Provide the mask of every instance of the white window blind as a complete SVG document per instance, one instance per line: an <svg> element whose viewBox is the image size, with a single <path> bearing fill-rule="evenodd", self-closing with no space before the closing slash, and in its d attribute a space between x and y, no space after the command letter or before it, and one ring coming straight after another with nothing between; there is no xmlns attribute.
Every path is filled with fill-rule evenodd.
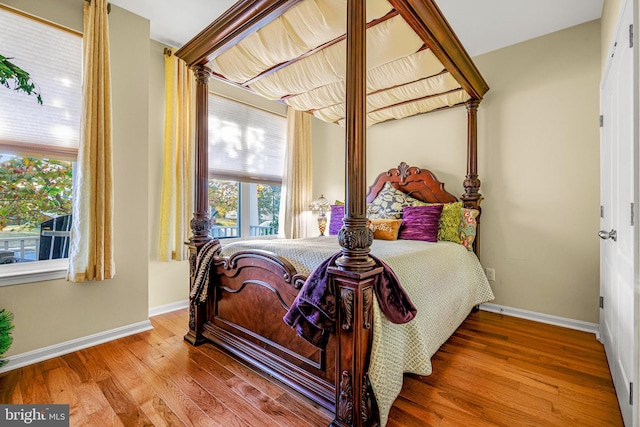
<svg viewBox="0 0 640 427"><path fill-rule="evenodd" d="M59 159L76 160L80 131L80 117L82 105L82 38L80 34L0 6L0 55L9 58L9 61L28 72L43 100L43 105L38 104L36 96L29 96L24 92L0 87L0 152L39 157L47 156Z"/></svg>
<svg viewBox="0 0 640 427"><path fill-rule="evenodd" d="M208 155L210 177L248 182L275 184L281 184L282 178L286 138L286 118L276 114L239 102L210 93L208 97L209 119L209 150Z"/></svg>

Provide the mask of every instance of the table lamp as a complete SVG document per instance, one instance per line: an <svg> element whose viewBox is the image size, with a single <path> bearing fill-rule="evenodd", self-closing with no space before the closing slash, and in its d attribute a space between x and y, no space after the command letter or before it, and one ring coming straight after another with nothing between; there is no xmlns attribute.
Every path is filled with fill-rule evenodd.
<svg viewBox="0 0 640 427"><path fill-rule="evenodd" d="M326 228L327 220L326 214L331 208L329 201L322 195L318 199L311 203L309 207L311 211L319 213L318 220L318 225L321 237L323 236Z"/></svg>

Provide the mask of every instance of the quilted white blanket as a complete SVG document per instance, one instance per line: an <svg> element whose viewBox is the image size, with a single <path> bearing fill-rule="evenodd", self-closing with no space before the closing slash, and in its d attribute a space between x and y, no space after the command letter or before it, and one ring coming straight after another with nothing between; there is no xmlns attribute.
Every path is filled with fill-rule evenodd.
<svg viewBox="0 0 640 427"><path fill-rule="evenodd" d="M475 305L492 300L494 296L476 255L461 245L449 242L432 243L419 241L400 240L394 241L374 240L370 252L384 261L393 269L417 310L417 315L411 322L401 325L391 323L384 316L378 306L374 303L374 331L369 374L379 408L381 425L385 427L391 406L401 391L404 371L420 375L428 375L432 373L431 357L461 324ZM299 272L307 275L327 258L341 249L335 235L314 238L293 240L282 239L243 241L225 245L221 253L226 256L241 250L258 249L270 251L287 258Z"/></svg>

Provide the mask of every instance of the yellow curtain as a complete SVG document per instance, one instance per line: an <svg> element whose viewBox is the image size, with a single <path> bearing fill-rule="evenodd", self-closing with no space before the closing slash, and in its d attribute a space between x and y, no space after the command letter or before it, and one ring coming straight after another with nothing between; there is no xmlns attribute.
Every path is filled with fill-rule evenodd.
<svg viewBox="0 0 640 427"><path fill-rule="evenodd" d="M308 208L312 200L311 147L311 122L308 114L293 109L289 107L287 113L287 142L281 199L279 236L292 239L308 237L307 226L309 214Z"/></svg>
<svg viewBox="0 0 640 427"><path fill-rule="evenodd" d="M111 279L115 274L115 267L113 255L113 185L112 150L112 117L107 0L94 0L84 3L83 68L83 111L81 127L82 131L73 192L73 219L69 260L68 280L76 282Z"/></svg>
<svg viewBox="0 0 640 427"><path fill-rule="evenodd" d="M188 255L186 244L190 232L189 219L193 211L193 162L192 147L195 142L194 104L195 98L192 92L195 88L193 72L189 70L184 61L176 57L173 50L167 50L165 56L165 89L166 95L164 149L164 163L160 217L160 230L158 256L161 261L186 260Z"/></svg>

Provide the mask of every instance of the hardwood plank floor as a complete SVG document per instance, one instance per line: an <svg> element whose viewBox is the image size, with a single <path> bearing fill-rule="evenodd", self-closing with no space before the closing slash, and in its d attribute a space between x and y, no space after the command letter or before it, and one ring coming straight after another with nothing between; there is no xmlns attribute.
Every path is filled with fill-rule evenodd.
<svg viewBox="0 0 640 427"><path fill-rule="evenodd" d="M194 348L183 341L188 319L187 310L181 310L151 318L153 330L72 353L22 368L0 374L0 403L70 403L70 417L72 426L270 426L326 426L332 419L331 414L286 387L244 366L209 344ZM402 392L393 406L387 425L391 427L406 426L623 426L602 345L591 334L481 311L472 314L432 358L433 374L427 377L406 375Z"/></svg>

